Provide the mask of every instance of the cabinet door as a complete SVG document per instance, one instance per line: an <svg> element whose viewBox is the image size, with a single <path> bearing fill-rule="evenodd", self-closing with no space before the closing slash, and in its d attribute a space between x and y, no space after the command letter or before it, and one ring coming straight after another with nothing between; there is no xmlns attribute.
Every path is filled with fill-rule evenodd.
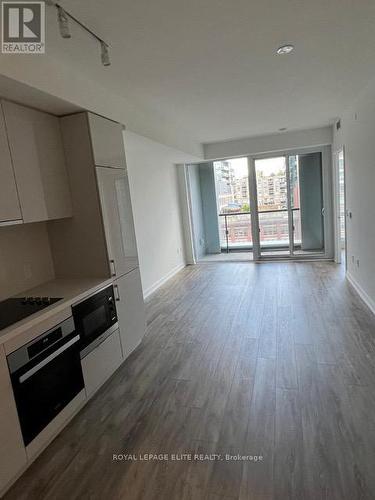
<svg viewBox="0 0 375 500"><path fill-rule="evenodd" d="M120 335L124 359L135 349L142 339L145 332L145 309L140 274L138 268L128 274L118 279L114 283L116 301L116 305L119 322Z"/></svg>
<svg viewBox="0 0 375 500"><path fill-rule="evenodd" d="M97 177L105 231L106 235L108 254L111 266L111 270L113 277L120 276L138 267L138 259L136 241L133 218L127 171L122 169L114 169L103 167L97 167Z"/></svg>
<svg viewBox="0 0 375 500"><path fill-rule="evenodd" d="M0 155L1 159L0 174L0 223L2 222L13 221L22 219L14 173L12 165L6 132L4 118L1 105L0 108Z"/></svg>
<svg viewBox="0 0 375 500"><path fill-rule="evenodd" d="M88 115L90 130L94 160L95 166L103 166L117 168L125 168L126 166L124 146L123 131L122 125L97 115L90 113Z"/></svg>
<svg viewBox="0 0 375 500"><path fill-rule="evenodd" d="M98 346L81 360L86 392L88 398L95 393L98 388L109 378L120 365L123 359L119 335L119 331L116 330Z"/></svg>
<svg viewBox="0 0 375 500"><path fill-rule="evenodd" d="M0 460L0 494L6 486L22 469L26 464L26 453L23 441L10 379L7 363L3 346L0 346L0 392L1 396L0 407L0 447L1 451Z"/></svg>
<svg viewBox="0 0 375 500"><path fill-rule="evenodd" d="M24 222L31 222L68 217L72 215L70 193L65 164L65 160L61 135L59 119L52 115L38 111L7 101L3 101L3 107L10 149L23 218Z"/></svg>

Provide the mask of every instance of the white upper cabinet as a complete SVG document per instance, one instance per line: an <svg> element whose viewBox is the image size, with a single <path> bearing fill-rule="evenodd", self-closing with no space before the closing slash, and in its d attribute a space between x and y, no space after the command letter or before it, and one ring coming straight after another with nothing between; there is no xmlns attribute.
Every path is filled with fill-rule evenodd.
<svg viewBox="0 0 375 500"><path fill-rule="evenodd" d="M33 222L70 217L72 213L69 185L65 165L65 160L60 128L59 119L55 116L10 102L2 101L9 144L23 220L25 222Z"/></svg>
<svg viewBox="0 0 375 500"><path fill-rule="evenodd" d="M114 281L114 289L116 300L116 307L119 319L120 335L124 359L129 356L134 349L138 346L144 336L146 324L146 319L141 280L139 269L136 269Z"/></svg>
<svg viewBox="0 0 375 500"><path fill-rule="evenodd" d="M130 194L127 172L125 169L115 169L104 167L96 167L100 199L107 244L108 254L111 266L111 272L113 277L119 277L138 267L138 257Z"/></svg>
<svg viewBox="0 0 375 500"><path fill-rule="evenodd" d="M0 106L0 189L0 223L21 220L22 216L17 191L15 178L11 160L2 109Z"/></svg>
<svg viewBox="0 0 375 500"><path fill-rule="evenodd" d="M101 166L117 168L126 168L123 134L123 128L121 124L88 112L88 116L94 160L95 166Z"/></svg>

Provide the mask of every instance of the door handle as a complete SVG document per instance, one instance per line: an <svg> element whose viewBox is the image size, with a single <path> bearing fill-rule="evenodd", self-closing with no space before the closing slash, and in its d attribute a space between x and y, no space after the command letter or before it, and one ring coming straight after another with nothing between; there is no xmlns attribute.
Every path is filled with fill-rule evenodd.
<svg viewBox="0 0 375 500"><path fill-rule="evenodd" d="M121 299L119 292L118 284L117 286L115 283L114 287L115 295L115 299L116 301L120 301Z"/></svg>
<svg viewBox="0 0 375 500"><path fill-rule="evenodd" d="M323 207L321 211L321 212L324 217L325 213L325 208Z"/></svg>
<svg viewBox="0 0 375 500"><path fill-rule="evenodd" d="M115 262L112 258L110 261L110 266L113 266L113 272L112 270L111 268L111 273L112 277L115 277L116 275L116 271Z"/></svg>

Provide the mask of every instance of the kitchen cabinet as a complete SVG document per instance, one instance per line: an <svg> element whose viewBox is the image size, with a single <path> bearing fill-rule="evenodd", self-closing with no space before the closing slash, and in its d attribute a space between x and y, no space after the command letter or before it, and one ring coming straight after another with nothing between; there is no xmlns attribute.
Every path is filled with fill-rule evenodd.
<svg viewBox="0 0 375 500"><path fill-rule="evenodd" d="M120 365L123 359L119 334L119 330L118 329L82 359L81 361L86 393L88 398L111 376Z"/></svg>
<svg viewBox="0 0 375 500"><path fill-rule="evenodd" d="M115 168L126 168L123 134L123 126L120 124L95 114L89 113L88 116L94 162L96 166L103 166Z"/></svg>
<svg viewBox="0 0 375 500"><path fill-rule="evenodd" d="M136 269L131 272L114 281L114 289L116 300L116 305L119 322L120 335L124 359L136 348L141 341L145 332L145 326L146 322L145 315L145 309L140 274L139 269Z"/></svg>
<svg viewBox="0 0 375 500"><path fill-rule="evenodd" d="M0 223L21 220L22 216L18 196L15 178L9 149L2 107L0 105L0 155L1 159L0 178Z"/></svg>
<svg viewBox="0 0 375 500"><path fill-rule="evenodd" d="M127 171L124 169L114 169L103 167L96 167L97 178L105 232L109 259L111 267L111 272L113 277L118 277L123 275L138 267L138 260L136 240Z"/></svg>
<svg viewBox="0 0 375 500"><path fill-rule="evenodd" d="M24 222L33 222L70 217L72 213L69 185L65 165L65 160L60 128L59 119L52 115L7 101L2 101L11 157L15 176L22 216Z"/></svg>
<svg viewBox="0 0 375 500"><path fill-rule="evenodd" d="M1 396L0 409L0 447L1 451L0 464L0 495L5 488L10 482L26 465L27 459L19 422L14 398L5 354L4 347L0 345L0 392Z"/></svg>

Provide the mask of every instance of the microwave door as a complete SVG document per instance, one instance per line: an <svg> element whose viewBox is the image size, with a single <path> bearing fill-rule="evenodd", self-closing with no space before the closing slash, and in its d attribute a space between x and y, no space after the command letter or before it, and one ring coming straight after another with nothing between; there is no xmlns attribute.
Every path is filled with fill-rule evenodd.
<svg viewBox="0 0 375 500"><path fill-rule="evenodd" d="M73 307L73 315L77 331L80 335L82 349L88 345L107 330L115 323L117 322L117 315L114 303L113 292L113 288L112 286L100 292Z"/></svg>

